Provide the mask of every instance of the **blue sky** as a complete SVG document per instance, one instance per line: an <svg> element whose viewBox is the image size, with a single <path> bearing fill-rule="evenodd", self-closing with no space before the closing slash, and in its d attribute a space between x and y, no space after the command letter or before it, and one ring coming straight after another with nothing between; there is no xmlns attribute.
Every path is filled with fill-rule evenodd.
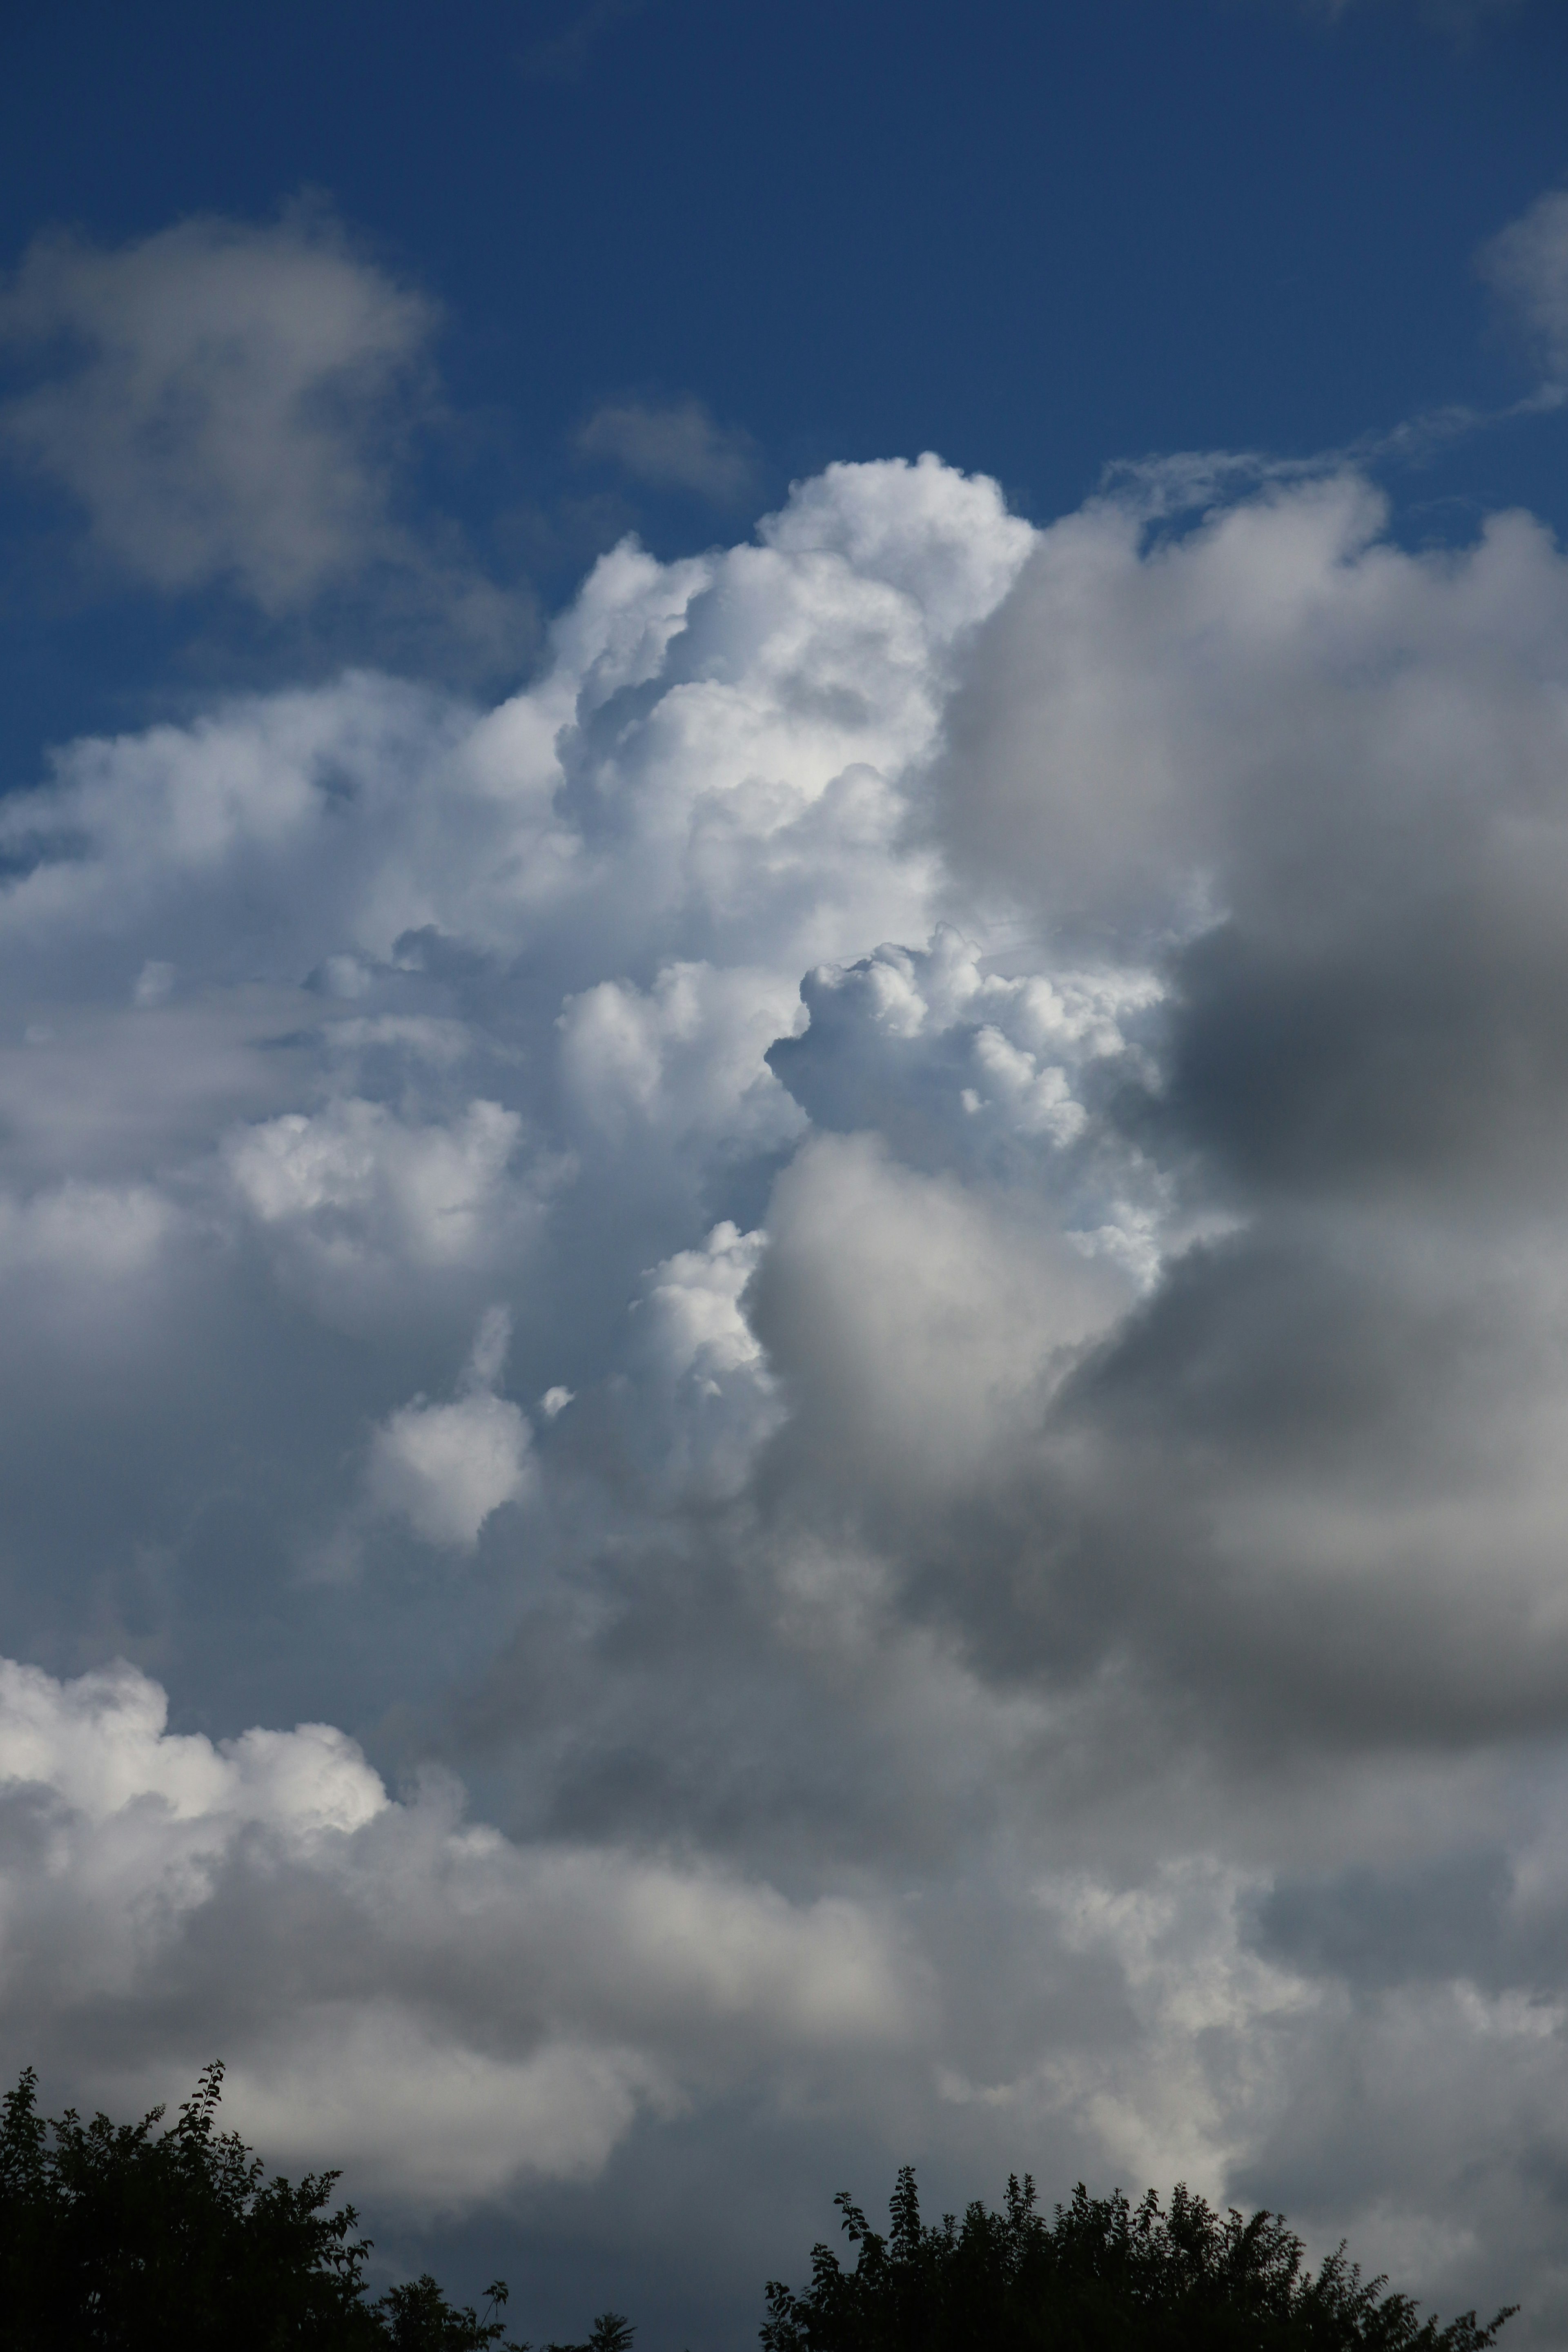
<svg viewBox="0 0 1568 2352"><path fill-rule="evenodd" d="M1559 175L1568 34L1548 6L1483 7L1452 18L1386 0L1327 14L1265 0L1114 0L1099 8L735 7L689 0L597 10L476 0L442 26L400 5L245 12L71 6L19 21L8 34L0 212L12 254L49 223L114 243L199 212L261 221L305 194L331 205L363 250L439 301L440 400L416 429L398 495L462 523L486 568L561 600L589 557L633 522L664 552L695 544L830 458L935 451L998 477L1019 509L1040 520L1075 506L1115 458L1211 446L1310 456L1457 401L1495 410L1519 394L1529 371L1473 273L1474 249ZM210 614L88 600L49 559L54 510L11 575L6 761L16 782L37 772L37 746L189 677L191 640L217 625ZM747 436L755 473L729 509L637 481L575 446L584 418L624 396L659 404L696 397L722 429ZM1523 501L1555 517L1561 471L1551 432L1523 427L1469 443L1400 484L1407 530L1464 537L1482 504ZM365 647L320 643L319 662Z"/></svg>
<svg viewBox="0 0 1568 2352"><path fill-rule="evenodd" d="M577 2335L606 2303L634 2314L643 2352L751 2341L764 2276L798 2274L842 2185L871 2206L911 2160L932 2205L1000 2193L1009 2171L1268 2203L1446 2310L1521 2298L1520 2352L1568 2335L1568 1608L1564 1604L1568 1123L1567 26L1551 5L1110 0L1093 9L475 4L462 7L52 8L0 35L0 2060L82 2106L175 2099L221 2053L233 2120L281 2167L344 2166L389 2276L428 2263L466 2294L505 2271L525 2333Z"/></svg>

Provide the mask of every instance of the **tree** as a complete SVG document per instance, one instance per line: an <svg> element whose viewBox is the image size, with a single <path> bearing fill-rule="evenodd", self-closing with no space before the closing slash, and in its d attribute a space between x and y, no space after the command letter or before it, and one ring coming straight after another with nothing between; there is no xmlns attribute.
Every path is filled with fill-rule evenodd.
<svg viewBox="0 0 1568 2352"><path fill-rule="evenodd" d="M1081 2184L1049 2221L1037 2212L1034 2181L1011 2179L1001 2214L973 2202L963 2218L922 2227L913 2169L903 2168L891 2197L889 2233L878 2234L846 2192L836 2200L858 2259L848 2271L826 2243L813 2249L811 2286L799 2295L776 2280L766 2287L769 2318L760 2332L763 2352L1485 2352L1513 2307L1479 2327L1472 2312L1443 2327L1378 2278L1365 2282L1340 2248L1314 2273L1304 2265L1304 2247L1279 2215L1263 2210L1246 2220L1233 2209L1224 2220L1181 2185L1165 2210L1152 2191L1135 2210L1121 2194L1091 2200Z"/></svg>
<svg viewBox="0 0 1568 2352"><path fill-rule="evenodd" d="M595 2323L585 2345L551 2345L541 2348L541 2352L631 2352L636 2331L623 2315L607 2310Z"/></svg>
<svg viewBox="0 0 1568 2352"><path fill-rule="evenodd" d="M224 2069L212 2064L168 2131L157 2107L135 2125L115 2126L101 2113L84 2125L74 2109L51 2121L37 2114L36 2075L29 2068L0 2104L0 2352L530 2352L504 2338L505 2281L491 2283L486 2314L451 2305L427 2273L370 2302L363 2270L371 2247L350 2204L331 2210L336 2173L266 2180L262 2165L237 2136L216 2128ZM585 2347L547 2347L547 2352L629 2352L633 2332L617 2314L605 2314Z"/></svg>

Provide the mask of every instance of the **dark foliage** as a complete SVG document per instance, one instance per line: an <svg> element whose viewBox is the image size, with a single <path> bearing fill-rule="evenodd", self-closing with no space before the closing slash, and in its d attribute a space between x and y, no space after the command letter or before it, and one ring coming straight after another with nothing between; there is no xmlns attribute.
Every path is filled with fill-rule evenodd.
<svg viewBox="0 0 1568 2352"><path fill-rule="evenodd" d="M837 2200L858 2259L848 2271L826 2243L814 2248L812 2284L802 2295L775 2281L766 2289L770 2318L760 2332L764 2352L1483 2352L1510 2311L1481 2327L1470 2313L1443 2327L1377 2279L1365 2283L1340 2249L1314 2273L1304 2267L1302 2242L1271 2212L1221 2217L1179 2186L1164 2210L1152 2192L1134 2210L1121 2195L1091 2200L1081 2186L1049 2221L1037 2212L1033 2180L1010 2180L1003 2213L972 2203L961 2221L922 2227L912 2169L899 2173L887 2237L877 2233L845 2193Z"/></svg>
<svg viewBox="0 0 1568 2352"><path fill-rule="evenodd" d="M172 2127L161 2132L162 2108L126 2126L100 2115L85 2125L73 2109L53 2121L38 2116L31 2070L0 2103L0 2352L530 2352L504 2338L505 2282L491 2284L487 2314L452 2306L428 2274L369 2301L363 2270L370 2250L352 2205L331 2210L335 2173L269 2180L238 2136L216 2129L223 2068L211 2065ZM628 2352L633 2331L614 2313L602 2316L585 2347L545 2347L545 2352Z"/></svg>
<svg viewBox="0 0 1568 2352"><path fill-rule="evenodd" d="M586 2343L580 2345L550 2345L540 2348L542 2352L630 2352L636 2331L623 2315L607 2311L596 2320Z"/></svg>
<svg viewBox="0 0 1568 2352"><path fill-rule="evenodd" d="M31 2071L0 2102L0 2352L531 2352L504 2336L505 2282L492 2282L486 2312L453 2307L428 2274L370 2300L363 2273L370 2248L352 2207L332 2208L334 2173L270 2180L237 2136L216 2128L223 2069L211 2066L169 2130L159 2108L133 2126L38 2116ZM1346 2262L1342 2249L1310 2272L1300 2241L1274 2213L1219 2215L1179 2186L1165 2210L1152 2193L1134 2210L1122 2196L1091 2200L1082 2187L1048 2221L1037 2211L1033 2181L1010 2181L1004 2212L972 2204L962 2220L922 2226L912 2170L900 2172L884 2237L845 2194L837 2200L857 2255L852 2270L819 2243L805 2294L770 2283L763 2352L1485 2352L1509 2312L1480 2327L1472 2312L1444 2326ZM540 2352L631 2352L635 2331L619 2313L603 2313L584 2344L542 2346Z"/></svg>

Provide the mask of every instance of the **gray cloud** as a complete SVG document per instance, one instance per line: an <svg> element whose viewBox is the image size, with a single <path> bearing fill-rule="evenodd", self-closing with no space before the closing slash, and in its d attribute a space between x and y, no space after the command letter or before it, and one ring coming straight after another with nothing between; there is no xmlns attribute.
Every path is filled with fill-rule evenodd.
<svg viewBox="0 0 1568 2352"><path fill-rule="evenodd" d="M87 511L98 546L121 567L166 591L231 580L269 614L285 610L364 564L385 531L385 470L435 318L431 305L353 253L327 217L299 211L270 228L197 217L118 251L100 250L64 232L43 236L29 249L0 306L0 340L40 362L45 379L0 409L0 430L15 458L58 482Z"/></svg>
<svg viewBox="0 0 1568 2352"><path fill-rule="evenodd" d="M1542 351L1555 378L1560 381L1568 366L1568 194L1557 190L1544 194L1520 218L1483 247L1479 264L1482 276L1515 313Z"/></svg>
<svg viewBox="0 0 1568 2352"><path fill-rule="evenodd" d="M16 2025L53 2058L116 2001L142 2012L141 2048L116 2053L126 2091L217 2035L235 2054L229 2097L255 2131L305 2162L323 2141L352 2156L371 2187L442 2202L468 2200L527 2169L564 2176L596 2169L639 2105L678 2106L689 2082L753 2064L758 2023L830 2062L837 2045L908 2044L920 2023L923 1994L892 1924L832 1898L797 1913L771 1889L605 1852L524 1851L463 1825L439 1790L398 1806L342 1735L315 1725L282 1736L253 1731L222 1749L164 1731L160 1692L126 1669L61 1685L7 1666L4 1703L8 1984ZM444 1930L454 1906L468 1921L460 1947ZM305 1949L316 1955L307 1988L298 1975Z"/></svg>
<svg viewBox="0 0 1568 2352"><path fill-rule="evenodd" d="M66 494L87 525L80 544L101 591L133 585L175 597L219 588L242 601L266 625L276 648L357 645L372 631L379 654L452 678L516 672L539 631L531 592L491 578L452 523L405 519L405 490L421 431L442 421L431 348L437 307L359 252L321 205L300 203L270 226L199 216L127 246L105 250L65 231L40 236L0 293L0 346L14 389L0 405L0 453L25 475Z"/></svg>
<svg viewBox="0 0 1568 2352"><path fill-rule="evenodd" d="M634 400L602 403L578 429L574 441L582 457L613 463L633 478L655 488L688 490L719 506L734 506L752 491L758 468L751 437L738 428L719 426L701 402L689 398L667 404L648 404Z"/></svg>

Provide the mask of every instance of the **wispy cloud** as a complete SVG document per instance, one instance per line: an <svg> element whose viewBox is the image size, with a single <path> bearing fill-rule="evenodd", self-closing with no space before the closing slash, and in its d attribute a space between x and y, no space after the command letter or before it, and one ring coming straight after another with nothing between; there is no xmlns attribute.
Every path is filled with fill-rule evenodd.
<svg viewBox="0 0 1568 2352"><path fill-rule="evenodd" d="M1449 30L1463 30L1517 13L1534 4L1534 0L1302 0L1313 12L1335 18L1372 6L1410 5L1431 21Z"/></svg>
<svg viewBox="0 0 1568 2352"><path fill-rule="evenodd" d="M648 0L588 0L561 31L525 48L517 58L520 68L526 78L541 81L571 82L582 78L599 42L617 26L641 14Z"/></svg>
<svg viewBox="0 0 1568 2352"><path fill-rule="evenodd" d="M627 400L605 402L576 431L574 446L583 457L611 463L634 479L654 488L687 490L719 506L733 506L754 488L758 470L755 446L743 429L719 425L700 400L691 397L663 404Z"/></svg>
<svg viewBox="0 0 1568 2352"><path fill-rule="evenodd" d="M0 292L0 355L13 388L0 404L0 460L68 501L80 521L71 544L100 592L149 587L164 595L235 598L287 645L289 628L345 629L352 651L372 637L383 654L464 674L516 666L536 626L531 594L490 577L455 526L409 496L424 435L442 430L444 410L432 351L438 306L358 249L323 202L300 201L267 226L202 215L127 246L100 247L64 230L39 236Z"/></svg>
<svg viewBox="0 0 1568 2352"><path fill-rule="evenodd" d="M39 237L0 299L0 341L39 379L0 408L0 441L15 460L59 484L83 509L99 549L117 565L161 589L181 591L227 580L270 614L296 605L368 561L386 537L386 471L420 388L420 369L436 320L434 305L353 252L328 215L300 209L270 227L199 217L127 247L105 250L64 232Z"/></svg>
<svg viewBox="0 0 1568 2352"><path fill-rule="evenodd" d="M1568 192L1559 190L1545 194L1483 247L1478 262L1480 273L1514 314L1546 362L1552 383L1559 385L1568 373Z"/></svg>

